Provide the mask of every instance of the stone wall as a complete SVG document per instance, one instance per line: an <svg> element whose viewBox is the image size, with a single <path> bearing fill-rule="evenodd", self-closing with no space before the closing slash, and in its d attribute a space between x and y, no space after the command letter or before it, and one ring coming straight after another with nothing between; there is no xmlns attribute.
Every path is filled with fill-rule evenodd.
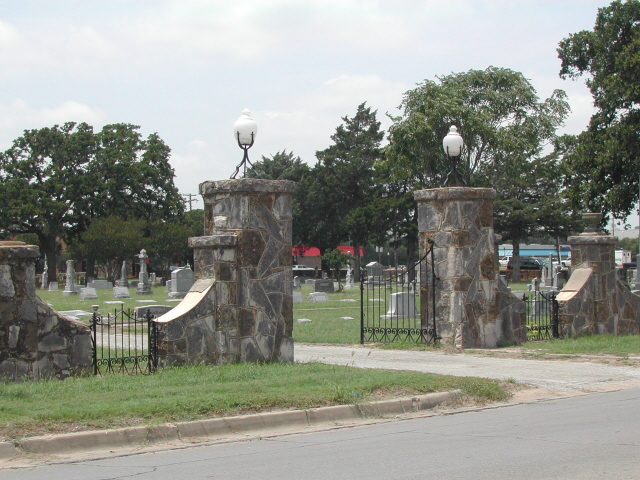
<svg viewBox="0 0 640 480"><path fill-rule="evenodd" d="M160 330L160 364L189 363L224 363L242 361L293 361L293 316L291 196L294 189L294 182L253 179L228 180L204 182L199 186L205 205L205 236L189 239L190 245L194 250L194 270L196 282L181 304L157 320Z"/></svg>
<svg viewBox="0 0 640 480"><path fill-rule="evenodd" d="M43 302L35 293L35 262L39 255L39 247L27 245L21 242L0 242L0 381L18 381L62 378L72 375L92 374L92 346L90 330L85 324L62 316Z"/></svg>
<svg viewBox="0 0 640 480"><path fill-rule="evenodd" d="M618 277L615 265L615 248L618 237L608 236L591 228L579 236L569 237L568 241L572 250L572 273L566 285L558 295L560 332L562 336L571 336L602 333L623 334L640 333L640 296L632 293Z"/></svg>
<svg viewBox="0 0 640 480"><path fill-rule="evenodd" d="M422 274L421 313L423 323L436 316L437 333L443 342L460 348L483 347L494 347L503 342L517 342L526 339L524 303L512 295L500 281L493 226L493 200L496 196L494 189L456 187L415 191L415 198L418 204L418 216L421 256L427 252L430 240L434 245L434 265L437 281L434 287L430 275ZM431 299L435 287L436 305L434 313ZM430 270L431 255L426 269Z"/></svg>

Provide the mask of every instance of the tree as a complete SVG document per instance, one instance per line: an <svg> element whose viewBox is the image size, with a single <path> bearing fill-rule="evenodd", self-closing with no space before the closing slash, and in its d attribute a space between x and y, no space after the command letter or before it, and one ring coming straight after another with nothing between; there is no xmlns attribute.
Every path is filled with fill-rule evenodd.
<svg viewBox="0 0 640 480"><path fill-rule="evenodd" d="M493 186L501 196L501 185L508 186L508 182L497 182L501 178L511 179L510 168L539 157L544 148L554 141L557 127L561 125L569 110L565 92L557 90L546 100L540 101L533 86L521 73L505 68L490 67L484 70L474 70L437 77L437 81L425 81L406 93L400 106L403 111L402 116L394 117L384 158L378 167L380 173L387 179L384 194L388 198L400 194L408 200L415 190L442 186L451 169L442 148L442 141L452 125L456 125L466 144L460 162L470 186ZM404 201L393 204L395 211L390 213L401 227L402 239L411 255L417 244L417 231L408 226L417 223L415 202ZM526 218L521 218L515 223L520 223Z"/></svg>
<svg viewBox="0 0 640 480"><path fill-rule="evenodd" d="M119 277L122 262L131 258L140 251L145 242L143 232L145 221L132 219L126 220L117 216L111 216L104 218L97 218L93 220L88 228L72 246L72 252L82 258L91 258L104 268L105 276L109 281L113 282Z"/></svg>
<svg viewBox="0 0 640 480"><path fill-rule="evenodd" d="M25 131L6 152L0 154L0 231L10 234L33 233L38 236L40 247L47 256L50 280L55 280L56 268L56 243L60 238L69 245L88 228L94 218L118 215L123 218L141 218L148 222L157 218L169 218L183 212L184 204L173 183L173 170L169 164L169 149L155 133L141 141L136 126L125 124L106 125L97 135L86 123L77 124L70 122L61 126Z"/></svg>
<svg viewBox="0 0 640 480"><path fill-rule="evenodd" d="M305 232L309 227L306 204L307 189L310 170L309 166L301 160L300 156L295 156L293 152L287 152L284 150L271 156L271 158L263 156L261 160L254 163L247 171L245 176L248 178L259 178L275 180L288 180L296 182L296 186L292 199L292 208L293 224L292 239L294 245L303 245L305 238Z"/></svg>
<svg viewBox="0 0 640 480"><path fill-rule="evenodd" d="M318 163L313 173L314 184L309 193L315 208L311 213L313 221L324 226L324 230L330 230L329 238L336 242L332 245L318 245L323 239L324 232L319 229L312 233L315 241L311 243L323 251L321 247L336 248L340 239L348 239L356 252L366 243L375 228L369 208L375 192L374 165L381 155L380 146L385 134L376 118L376 112L367 107L365 102L358 106L356 114L352 117L342 117L344 123L336 128L336 133L330 137L335 143L327 148L316 153ZM360 257L356 255L355 272L358 279L360 267Z"/></svg>
<svg viewBox="0 0 640 480"><path fill-rule="evenodd" d="M181 265L188 263L193 264L193 249L188 246L188 238L204 236L204 210L196 209L185 213L181 218L168 221L159 220L151 224L149 231L150 235L147 250L154 263L159 264L163 277L168 277L170 265L177 263Z"/></svg>
<svg viewBox="0 0 640 480"><path fill-rule="evenodd" d="M351 255L341 252L338 248L326 250L326 254L322 255L322 259L325 263L331 272L334 274L335 278L339 285L341 280L340 273L341 269L346 265L349 264L353 257Z"/></svg>
<svg viewBox="0 0 640 480"><path fill-rule="evenodd" d="M575 205L613 214L615 218L626 218L638 199L638 174L631 174L640 170L640 163L637 153L640 149L640 139L637 133L640 128L640 80L638 73L640 66L640 0L629 0L624 2L614 1L607 7L599 8L593 31L580 31L561 41L557 51L562 63L560 73L561 78L576 78L583 75L588 75L586 82L593 96L596 112L591 118L588 128L576 138L574 148L567 152L567 161L572 173L569 191Z"/></svg>
<svg viewBox="0 0 640 480"><path fill-rule="evenodd" d="M85 205L97 186L90 181L88 173L91 160L95 154L96 145L92 127L84 123L78 124L70 122L61 126L24 131L24 135L14 141L12 147L0 155L0 222L2 229L11 234L30 233L37 235L40 247L47 256L49 280L56 281L57 238L61 238L68 242L80 233L87 224Z"/></svg>

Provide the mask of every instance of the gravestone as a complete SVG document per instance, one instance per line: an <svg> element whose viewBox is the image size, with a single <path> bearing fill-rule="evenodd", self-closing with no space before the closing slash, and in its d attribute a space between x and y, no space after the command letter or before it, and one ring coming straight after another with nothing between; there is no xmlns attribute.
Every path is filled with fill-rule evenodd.
<svg viewBox="0 0 640 480"><path fill-rule="evenodd" d="M374 281L378 281L382 278L383 272L383 266L379 263L374 261L367 264L365 268L366 268L367 274L368 279L372 279Z"/></svg>
<svg viewBox="0 0 640 480"><path fill-rule="evenodd" d="M58 291L58 283L57 281L53 281L48 283L48 291Z"/></svg>
<svg viewBox="0 0 640 480"><path fill-rule="evenodd" d="M85 300L98 299L97 292L95 288L91 287L86 287L81 289L80 296L80 300Z"/></svg>
<svg viewBox="0 0 640 480"><path fill-rule="evenodd" d="M310 302L328 302L328 298L326 293L324 292L311 292L308 297Z"/></svg>
<svg viewBox="0 0 640 480"><path fill-rule="evenodd" d="M137 295L149 295L152 293L151 288L148 277L147 268L147 263L148 256L146 250L142 249L139 255L137 255L140 261L140 268L139 279L136 292Z"/></svg>
<svg viewBox="0 0 640 480"><path fill-rule="evenodd" d="M116 286L118 287L113 287L113 297L117 299L129 299L130 297L129 289L126 287L120 286Z"/></svg>
<svg viewBox="0 0 640 480"><path fill-rule="evenodd" d="M347 289L351 289L354 287L353 280L353 274L350 263L347 267L346 279L346 283L345 288Z"/></svg>
<svg viewBox="0 0 640 480"><path fill-rule="evenodd" d="M151 286L155 287L157 279L156 274L155 272L149 274L149 281L151 285Z"/></svg>
<svg viewBox="0 0 640 480"><path fill-rule="evenodd" d="M98 289L112 289L113 287L113 283L106 280L92 280L91 282L87 283L87 287L89 288Z"/></svg>
<svg viewBox="0 0 640 480"><path fill-rule="evenodd" d="M126 260L122 262L120 281L119 279L119 286L122 287L127 287L129 286L128 277L128 273L127 264Z"/></svg>
<svg viewBox="0 0 640 480"><path fill-rule="evenodd" d="M293 303L300 303L304 302L303 296L301 292L297 291L295 292L293 292Z"/></svg>
<svg viewBox="0 0 640 480"><path fill-rule="evenodd" d="M415 305L415 294L406 292L399 292L390 295L390 303L389 308L386 314L381 316L382 319L415 318L419 317Z"/></svg>
<svg viewBox="0 0 640 480"><path fill-rule="evenodd" d="M169 297L174 298L184 298L194 284L194 273L189 266L188 266L174 270L171 274L171 290L169 293Z"/></svg>
<svg viewBox="0 0 640 480"><path fill-rule="evenodd" d="M335 291L334 284L333 280L329 279L317 279L313 281L312 288L312 292L319 292L332 293Z"/></svg>
<svg viewBox="0 0 640 480"><path fill-rule="evenodd" d="M295 276L293 280L293 288L300 288L301 284L300 279L298 276Z"/></svg>
<svg viewBox="0 0 640 480"><path fill-rule="evenodd" d="M44 258L44 268L42 276L42 281L41 288L44 289L48 289L49 282L48 277L48 270L47 255L45 255Z"/></svg>
<svg viewBox="0 0 640 480"><path fill-rule="evenodd" d="M173 309L173 306L163 305L146 305L144 306L139 306L134 308L134 313L135 317L139 319L139 318L144 317L148 312L155 317L159 317L164 314Z"/></svg>
<svg viewBox="0 0 640 480"><path fill-rule="evenodd" d="M76 295L77 293L75 290L75 277L74 260L67 260L66 265L67 266L66 271L66 282L65 289L62 293L63 296L67 296Z"/></svg>

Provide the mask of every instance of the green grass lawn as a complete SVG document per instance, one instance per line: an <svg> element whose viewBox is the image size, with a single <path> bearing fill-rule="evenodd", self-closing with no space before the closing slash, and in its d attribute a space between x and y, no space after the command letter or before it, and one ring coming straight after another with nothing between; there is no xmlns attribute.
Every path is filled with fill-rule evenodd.
<svg viewBox="0 0 640 480"><path fill-rule="evenodd" d="M599 335L587 335L575 338L559 339L553 339L544 341L528 342L521 345L523 351L534 351L540 353L574 355L610 355L619 356L640 355L640 335L621 335L601 334Z"/></svg>
<svg viewBox="0 0 640 480"><path fill-rule="evenodd" d="M260 364L246 363L220 366L189 366L161 369L153 375L146 376L110 375L102 377L69 378L65 380L2 385L0 389L0 437L6 440L20 437L59 432L155 424L265 411L308 408L341 404L350 404L393 397L456 389L461 389L469 401L480 403L503 400L509 397L508 387L496 381L476 378L461 378L416 372L363 369L314 363L305 364L287 363Z"/></svg>

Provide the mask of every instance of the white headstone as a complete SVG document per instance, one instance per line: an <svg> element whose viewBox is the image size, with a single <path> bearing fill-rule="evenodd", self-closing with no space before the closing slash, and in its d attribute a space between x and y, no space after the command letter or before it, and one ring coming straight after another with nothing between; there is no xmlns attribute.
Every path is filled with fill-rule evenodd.
<svg viewBox="0 0 640 480"><path fill-rule="evenodd" d="M174 270L171 274L171 291L168 295L173 298L183 297L187 294L194 283L194 273L189 266Z"/></svg>
<svg viewBox="0 0 640 480"><path fill-rule="evenodd" d="M58 282L56 281L51 281L53 282L49 282L48 289L50 291L58 291Z"/></svg>
<svg viewBox="0 0 640 480"><path fill-rule="evenodd" d="M113 297L116 298L126 299L131 298L130 295L128 287L118 286L117 287L113 287Z"/></svg>
<svg viewBox="0 0 640 480"><path fill-rule="evenodd" d="M308 297L310 302L327 302L328 300L327 294L324 292L311 292Z"/></svg>
<svg viewBox="0 0 640 480"><path fill-rule="evenodd" d="M95 288L91 287L86 287L81 289L80 296L80 300L98 299L97 293Z"/></svg>
<svg viewBox="0 0 640 480"><path fill-rule="evenodd" d="M304 302L303 296L301 292L297 291L293 292L293 303L300 303Z"/></svg>
<svg viewBox="0 0 640 480"><path fill-rule="evenodd" d="M380 317L384 319L403 318L416 318L419 316L416 310L415 303L415 294L406 292L399 292L390 295L390 304L387 314Z"/></svg>

